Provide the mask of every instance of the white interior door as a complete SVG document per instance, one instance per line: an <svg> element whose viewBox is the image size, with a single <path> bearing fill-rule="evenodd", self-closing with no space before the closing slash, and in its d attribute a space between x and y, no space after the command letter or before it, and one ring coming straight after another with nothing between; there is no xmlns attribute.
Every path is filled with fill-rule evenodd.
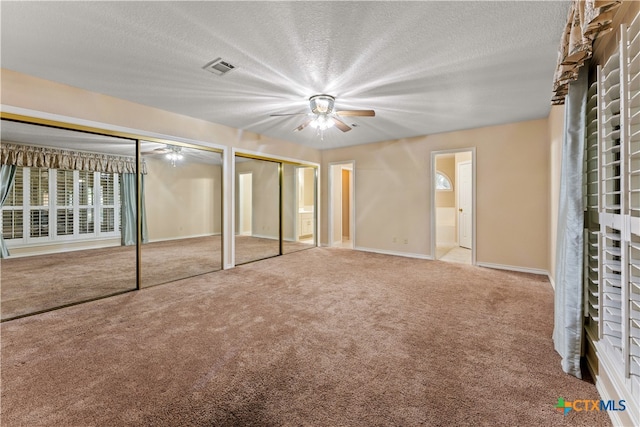
<svg viewBox="0 0 640 427"><path fill-rule="evenodd" d="M471 249L472 245L472 220L473 216L472 207L472 195L473 191L472 178L472 162L462 162L458 164L458 171L457 186L459 219L458 226L458 245L462 247Z"/></svg>

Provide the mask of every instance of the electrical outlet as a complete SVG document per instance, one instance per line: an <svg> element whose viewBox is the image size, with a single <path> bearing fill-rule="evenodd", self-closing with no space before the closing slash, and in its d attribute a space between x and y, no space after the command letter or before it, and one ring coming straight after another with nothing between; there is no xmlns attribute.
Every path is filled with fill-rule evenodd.
<svg viewBox="0 0 640 427"><path fill-rule="evenodd" d="M408 244L408 238L405 238L404 240L404 244Z"/></svg>
<svg viewBox="0 0 640 427"><path fill-rule="evenodd" d="M393 243L397 243L397 237L393 237L392 241Z"/></svg>

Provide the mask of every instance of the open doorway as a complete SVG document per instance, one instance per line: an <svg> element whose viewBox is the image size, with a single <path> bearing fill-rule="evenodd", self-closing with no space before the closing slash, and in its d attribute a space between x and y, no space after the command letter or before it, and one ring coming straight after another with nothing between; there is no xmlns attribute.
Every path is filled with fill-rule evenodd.
<svg viewBox="0 0 640 427"><path fill-rule="evenodd" d="M354 218L354 161L335 163L329 164L329 246L353 249L355 241Z"/></svg>
<svg viewBox="0 0 640 427"><path fill-rule="evenodd" d="M462 150L441 151L432 153L432 210L431 214L432 222L432 252L437 260L441 260L469 264L475 264L475 184L474 180L475 172L475 149L464 149Z"/></svg>

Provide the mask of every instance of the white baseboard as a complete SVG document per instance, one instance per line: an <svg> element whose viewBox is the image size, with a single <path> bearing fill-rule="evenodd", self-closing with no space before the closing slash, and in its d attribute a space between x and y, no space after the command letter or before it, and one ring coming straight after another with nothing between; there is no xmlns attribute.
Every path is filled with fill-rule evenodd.
<svg viewBox="0 0 640 427"><path fill-rule="evenodd" d="M507 265L488 263L481 262L477 262L476 265L481 267L504 270L518 272L549 276L549 272L547 270L522 267Z"/></svg>
<svg viewBox="0 0 640 427"><path fill-rule="evenodd" d="M272 240L279 240L279 238L278 236L266 235L257 234L253 234L248 237L251 237L260 238Z"/></svg>
<svg viewBox="0 0 640 427"><path fill-rule="evenodd" d="M400 256L404 257L420 259L429 260L433 260L433 257L429 255L409 253L405 252L400 252L384 250L370 248L360 247L356 247L353 249L361 251L382 254L387 255Z"/></svg>
<svg viewBox="0 0 640 427"><path fill-rule="evenodd" d="M202 234L186 236L174 237L155 239L150 239L149 242L150 243L169 241L181 240L193 238L207 237L212 236L217 236L222 234L218 232L219 233Z"/></svg>
<svg viewBox="0 0 640 427"><path fill-rule="evenodd" d="M107 238L91 240L73 240L54 242L44 242L40 244L34 244L25 246L13 247L9 247L10 258L18 258L42 255L46 255L69 252L90 250L95 249L101 249L121 246L120 237L115 238Z"/></svg>
<svg viewBox="0 0 640 427"><path fill-rule="evenodd" d="M251 237L267 239L274 240L279 240L278 236L273 236L258 234L239 234L235 236L246 237ZM288 237L283 237L283 241L288 242L295 242L299 241L294 238Z"/></svg>
<svg viewBox="0 0 640 427"><path fill-rule="evenodd" d="M600 396L601 400L608 401L613 399L611 394L604 384L600 376L596 376L595 383L596 388ZM619 414L615 411L606 411L614 427L624 427L624 422L620 418Z"/></svg>
<svg viewBox="0 0 640 427"><path fill-rule="evenodd" d="M548 280L549 280L553 290L555 291L555 282L553 278L550 273L548 275L547 273Z"/></svg>

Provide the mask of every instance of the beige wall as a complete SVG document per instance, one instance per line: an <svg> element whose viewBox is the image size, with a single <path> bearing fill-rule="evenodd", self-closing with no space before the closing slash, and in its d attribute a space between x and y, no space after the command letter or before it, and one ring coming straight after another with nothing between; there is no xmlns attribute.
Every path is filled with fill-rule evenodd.
<svg viewBox="0 0 640 427"><path fill-rule="evenodd" d="M112 125L126 127L138 130L200 141L204 143L229 146L261 153L319 163L322 156L318 150L290 142L271 138L202 120L189 117L69 86L30 76L5 69L0 69L1 75L0 88L2 105L17 107Z"/></svg>
<svg viewBox="0 0 640 427"><path fill-rule="evenodd" d="M320 152L314 149L285 141L276 140L209 122L180 115L2 69L2 103L6 105L166 135L202 141L204 145L217 144L323 164L321 202L326 211L327 162L355 159L356 227L356 246L430 256L430 152L438 150L477 147L478 193L477 260L481 262L540 269L548 268L549 200L548 128L546 119L379 143ZM322 243L327 241L326 214L322 213Z"/></svg>
<svg viewBox="0 0 640 427"><path fill-rule="evenodd" d="M454 155L440 155L436 157L436 170L446 175L450 179L452 186L452 191L436 191L435 196L436 207L455 207L456 203L455 196L455 164L456 164Z"/></svg>
<svg viewBox="0 0 640 427"><path fill-rule="evenodd" d="M315 203L315 168L304 168L303 171L304 176L303 189L303 197L299 200L301 209L303 207L313 207Z"/></svg>
<svg viewBox="0 0 640 427"><path fill-rule="evenodd" d="M477 185L477 262L546 271L548 267L549 199L549 138L547 118L517 123L337 149L323 151L322 205L327 206L326 173L328 163L355 159L356 247L418 255L431 255L430 208L430 167L431 151L476 147ZM328 240L324 231L320 239L324 244ZM321 228L326 231L326 216Z"/></svg>
<svg viewBox="0 0 640 427"><path fill-rule="evenodd" d="M146 160L148 173L145 177L145 202L148 229L150 242L163 240L210 235L221 233L222 170L221 166L201 163L179 163L176 167L172 167L170 163L161 158L148 157Z"/></svg>

